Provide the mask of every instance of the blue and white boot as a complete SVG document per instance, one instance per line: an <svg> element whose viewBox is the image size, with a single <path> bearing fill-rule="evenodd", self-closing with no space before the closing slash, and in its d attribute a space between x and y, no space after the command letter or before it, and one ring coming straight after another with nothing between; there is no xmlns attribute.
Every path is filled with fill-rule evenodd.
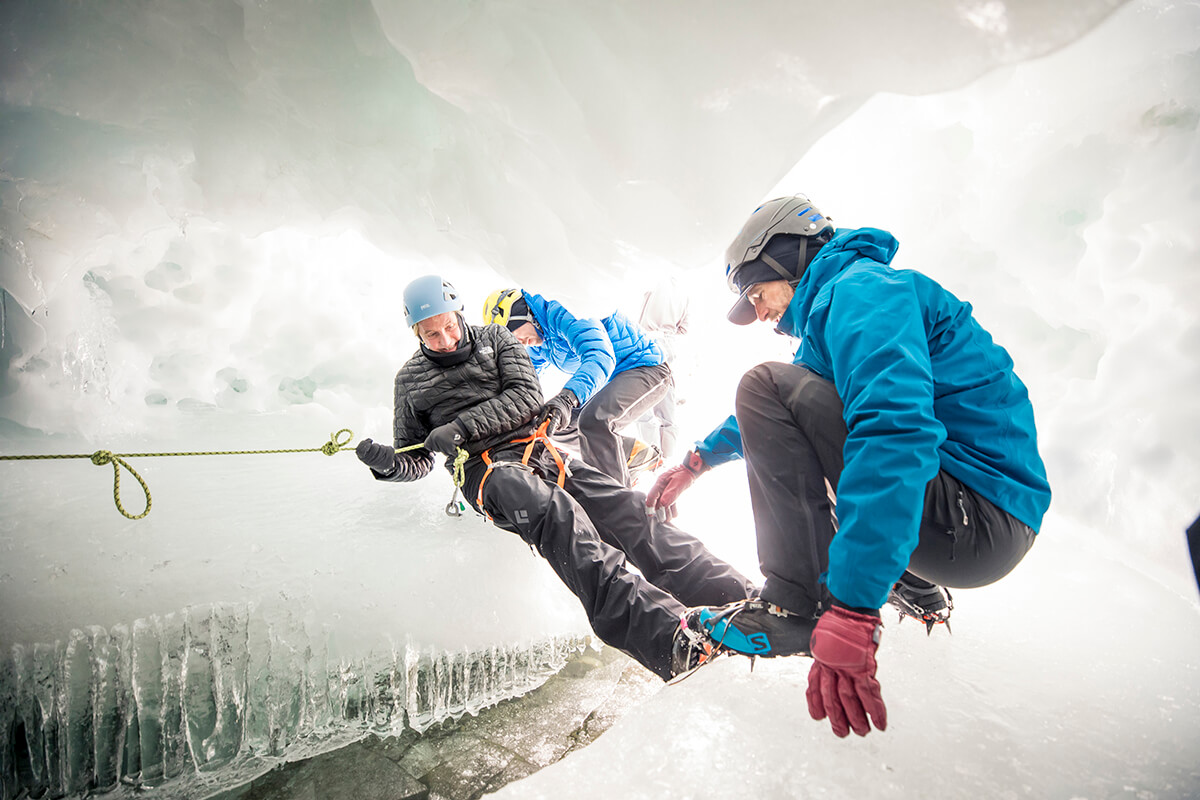
<svg viewBox="0 0 1200 800"><path fill-rule="evenodd" d="M811 635L816 622L814 617L797 614L756 597L717 607L701 607L689 609L684 618L688 628L702 630L711 642L715 653L730 651L749 656L773 657L809 654Z"/></svg>

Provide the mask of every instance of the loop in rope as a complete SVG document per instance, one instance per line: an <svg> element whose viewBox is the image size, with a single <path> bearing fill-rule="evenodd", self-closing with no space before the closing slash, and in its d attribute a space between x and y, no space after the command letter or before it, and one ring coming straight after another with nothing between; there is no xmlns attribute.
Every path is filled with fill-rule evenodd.
<svg viewBox="0 0 1200 800"><path fill-rule="evenodd" d="M150 512L152 501L148 486L142 477L123 459L106 450L100 450L91 455L90 459L92 464L99 466L111 463L113 468L114 478L114 501L119 512L128 519L133 520L144 518ZM132 515L123 506L120 496L120 467L124 467L138 482L143 490L146 501L145 509L139 515Z"/></svg>
<svg viewBox="0 0 1200 800"><path fill-rule="evenodd" d="M69 459L87 458L96 466L112 464L114 472L114 500L119 512L128 519L135 520L143 518L150 512L152 501L147 482L123 459L138 457L194 456L272 454L318 452L331 456L347 447L353 437L351 429L342 429L330 435L330 440L318 448L281 449L269 450L177 452L115 454L107 450L99 450L91 454L0 455L0 461L14 460ZM137 515L130 514L123 506L120 496L120 470L122 466L134 477L142 488L146 499L145 511Z"/></svg>

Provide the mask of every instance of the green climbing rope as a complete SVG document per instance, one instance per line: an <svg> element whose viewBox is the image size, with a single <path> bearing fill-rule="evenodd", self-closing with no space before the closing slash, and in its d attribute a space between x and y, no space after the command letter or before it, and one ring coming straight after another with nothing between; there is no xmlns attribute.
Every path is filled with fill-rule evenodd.
<svg viewBox="0 0 1200 800"><path fill-rule="evenodd" d="M453 465L453 477L454 489L451 500L444 509L447 515L456 517L461 516L466 504L458 502L458 496L465 481L465 473L464 464L470 457L469 453L461 447L456 450L456 455ZM396 452L403 452L420 448L425 446L423 442L396 449Z"/></svg>
<svg viewBox="0 0 1200 800"><path fill-rule="evenodd" d="M114 498L118 511L127 518L133 520L144 518L150 512L152 501L147 483L124 459L130 458L188 456L243 455L318 452L331 456L345 448L353 437L351 429L342 429L331 435L330 440L318 448L224 451L140 453L115 454L104 449L88 454L15 455L11 456L0 455L0 461L52 459L71 459L88 458L96 466L111 464L114 472ZM138 515L130 514L123 506L120 496L120 470L122 466L137 480L144 492L146 503L145 509Z"/></svg>

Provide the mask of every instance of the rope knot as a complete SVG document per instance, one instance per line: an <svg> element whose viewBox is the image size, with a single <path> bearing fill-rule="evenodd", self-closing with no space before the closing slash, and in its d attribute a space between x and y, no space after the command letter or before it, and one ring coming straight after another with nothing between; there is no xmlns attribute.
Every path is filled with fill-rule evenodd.
<svg viewBox="0 0 1200 800"><path fill-rule="evenodd" d="M353 436L352 430L347 429L342 429L331 435L330 441L324 444L320 449L326 456L331 456L338 452L349 443Z"/></svg>
<svg viewBox="0 0 1200 800"><path fill-rule="evenodd" d="M111 463L114 457L110 451L104 450L98 450L90 456L91 463L95 465L100 466Z"/></svg>

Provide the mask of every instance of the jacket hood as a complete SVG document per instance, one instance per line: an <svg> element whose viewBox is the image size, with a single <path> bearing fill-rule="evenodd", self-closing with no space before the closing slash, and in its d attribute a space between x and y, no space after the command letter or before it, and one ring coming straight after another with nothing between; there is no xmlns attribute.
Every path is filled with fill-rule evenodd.
<svg viewBox="0 0 1200 800"><path fill-rule="evenodd" d="M839 229L830 241L826 243L808 266L796 289L792 301L776 327L777 331L796 338L802 338L804 327L816 298L823 288L853 263L865 259L884 264L890 264L898 249L899 243L891 233L877 228Z"/></svg>

